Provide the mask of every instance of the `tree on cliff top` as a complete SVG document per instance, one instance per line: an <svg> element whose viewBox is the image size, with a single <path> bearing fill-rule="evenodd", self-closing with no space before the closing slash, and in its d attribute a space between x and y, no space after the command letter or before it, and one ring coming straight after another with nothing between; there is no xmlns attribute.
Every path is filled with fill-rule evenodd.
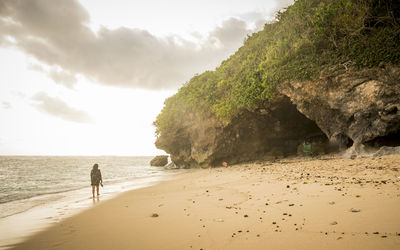
<svg viewBox="0 0 400 250"><path fill-rule="evenodd" d="M154 123L158 135L174 131L175 125L179 125L186 114L195 112L199 114L215 115L221 122L227 123L245 109L251 110L268 107L268 103L273 99L280 84L287 81L301 81L312 80L318 77L322 71L332 73L337 70L346 69L350 66L358 68L375 67L381 62L400 64L400 5L397 1L387 0L298 0L284 11L277 14L276 21L265 25L263 30L248 37L241 48L226 60L214 71L207 71L199 75L195 75L191 80L180 88L177 94L167 99L164 107Z"/></svg>

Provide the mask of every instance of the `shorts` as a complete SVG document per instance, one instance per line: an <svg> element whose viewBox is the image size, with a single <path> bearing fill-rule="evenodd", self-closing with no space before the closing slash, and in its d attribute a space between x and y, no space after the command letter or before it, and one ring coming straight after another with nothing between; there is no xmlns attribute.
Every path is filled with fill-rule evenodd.
<svg viewBox="0 0 400 250"><path fill-rule="evenodd" d="M98 182L91 182L91 185L94 186L99 186L100 182L101 181L96 181Z"/></svg>

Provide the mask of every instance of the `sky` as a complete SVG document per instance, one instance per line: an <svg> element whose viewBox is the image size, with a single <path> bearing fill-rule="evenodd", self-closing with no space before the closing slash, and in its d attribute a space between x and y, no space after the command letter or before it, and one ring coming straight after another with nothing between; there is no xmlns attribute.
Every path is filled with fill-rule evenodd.
<svg viewBox="0 0 400 250"><path fill-rule="evenodd" d="M154 155L164 153L154 147L155 129L152 124L161 110L165 99L173 94L195 74L214 69L240 47L247 36L262 29L266 22L273 22L276 11L288 6L294 0L171 0L167 1L157 0L136 1L116 0L0 0L0 155Z"/></svg>

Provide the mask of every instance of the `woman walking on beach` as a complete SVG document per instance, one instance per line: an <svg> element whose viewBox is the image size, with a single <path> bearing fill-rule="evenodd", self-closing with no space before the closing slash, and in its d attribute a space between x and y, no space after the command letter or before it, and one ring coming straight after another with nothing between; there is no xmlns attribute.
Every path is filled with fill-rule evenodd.
<svg viewBox="0 0 400 250"><path fill-rule="evenodd" d="M99 185L100 183L103 188L103 184L102 177L100 169L98 169L98 163L94 164L90 174L91 178L91 182L93 198L95 197L95 186L97 190L97 196L99 196Z"/></svg>

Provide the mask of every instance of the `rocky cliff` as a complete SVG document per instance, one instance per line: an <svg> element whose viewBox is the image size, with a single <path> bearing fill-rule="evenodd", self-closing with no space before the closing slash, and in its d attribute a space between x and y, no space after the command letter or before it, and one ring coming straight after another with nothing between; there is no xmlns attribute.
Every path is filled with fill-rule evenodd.
<svg viewBox="0 0 400 250"><path fill-rule="evenodd" d="M332 150L332 145L339 145L342 149L363 144L373 144L386 145L387 141L394 145L400 145L400 67L383 64L378 67L359 71L355 70L346 70L330 76L321 76L318 81L290 82L282 85L277 96L267 108L261 107L251 110L245 110L227 124L223 124L213 115L206 116L195 113L188 114L176 128L170 133L164 134L157 139L156 146L170 154L173 162L177 165L183 167L190 167L200 165L219 165L223 161L234 163L259 159L268 159L296 154L298 146L308 138L313 138L315 146L319 141L323 146L318 148L320 154Z"/></svg>
<svg viewBox="0 0 400 250"><path fill-rule="evenodd" d="M166 100L164 107L154 123L157 129L157 147L164 149L178 166L190 167L196 165L220 165L223 160L229 163L259 159L271 159L298 153L321 153L349 148L348 152L353 156L365 150L365 146L400 146L400 5L398 1L364 0L345 0L341 1L319 0L297 0L283 12L278 13L275 22L265 24L264 29L246 38L243 45L217 68L194 76L174 95Z"/></svg>
<svg viewBox="0 0 400 250"><path fill-rule="evenodd" d="M328 138L339 143L343 146L348 146L354 143L356 147L361 144L384 144L392 140L395 146L400 129L400 66L393 66L382 63L379 67L357 71L348 70L331 76L321 76L319 80L307 82L294 82L286 84L282 87L281 92L290 98L291 102L295 104L298 110L307 117L315 122Z"/></svg>

